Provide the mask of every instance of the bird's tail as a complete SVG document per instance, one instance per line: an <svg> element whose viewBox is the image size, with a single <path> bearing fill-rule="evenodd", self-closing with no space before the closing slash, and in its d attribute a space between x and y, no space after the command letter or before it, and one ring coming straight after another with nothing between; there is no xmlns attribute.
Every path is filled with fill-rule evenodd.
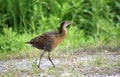
<svg viewBox="0 0 120 77"><path fill-rule="evenodd" d="M27 46L31 46L33 45L29 42L25 42L25 44L29 45Z"/></svg>

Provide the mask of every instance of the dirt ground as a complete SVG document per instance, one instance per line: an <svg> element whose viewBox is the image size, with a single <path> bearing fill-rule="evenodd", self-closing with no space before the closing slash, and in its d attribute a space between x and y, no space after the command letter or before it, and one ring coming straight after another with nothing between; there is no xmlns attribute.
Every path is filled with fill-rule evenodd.
<svg viewBox="0 0 120 77"><path fill-rule="evenodd" d="M52 60L56 66L56 68L53 68L51 63L50 62L47 58L47 56L43 57L41 63L41 67L39 70L36 66L38 62L39 59L37 58L18 59L13 59L5 61L0 61L0 77L35 77L120 77L120 50L116 50L112 51L104 49L105 50L101 50L81 49L77 49L79 50L74 50L74 52L68 51L62 51L55 54L55 56L51 55Z"/></svg>

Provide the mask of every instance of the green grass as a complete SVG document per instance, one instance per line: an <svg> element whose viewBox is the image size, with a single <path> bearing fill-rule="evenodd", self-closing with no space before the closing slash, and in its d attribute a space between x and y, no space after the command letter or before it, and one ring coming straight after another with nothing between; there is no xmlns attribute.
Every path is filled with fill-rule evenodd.
<svg viewBox="0 0 120 77"><path fill-rule="evenodd" d="M68 20L74 23L71 26L68 30L67 38L65 39L63 43L62 42L55 51L74 49L82 47L86 48L87 47L101 47L105 48L106 47L114 49L115 48L119 48L120 46L120 14L118 11L120 8L120 1L116 0L109 0L105 1L101 0L73 0L74 1L68 0L64 1L58 0L57 1L51 0L28 0L30 1L24 0L18 0L20 1L13 0L9 0L3 1L5 0L0 0L0 56L1 54L0 59L6 59L7 57L10 58L12 54L12 57L17 57L36 56L38 50L35 49L31 47L25 46L25 42L36 36L45 32L56 30L59 26L62 21L64 20Z"/></svg>

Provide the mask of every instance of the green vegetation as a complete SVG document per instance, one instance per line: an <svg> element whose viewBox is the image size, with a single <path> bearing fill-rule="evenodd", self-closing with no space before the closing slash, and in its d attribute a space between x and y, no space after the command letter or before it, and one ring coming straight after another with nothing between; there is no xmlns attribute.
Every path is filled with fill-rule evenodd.
<svg viewBox="0 0 120 77"><path fill-rule="evenodd" d="M102 47L107 47L116 48L120 46L120 12L118 12L120 9L120 0L63 0L28 0L0 0L0 58L5 58L13 54L13 53L17 55L18 53L21 57L26 55L29 56L33 53L30 51L34 50L30 47L26 46L24 42L28 41L32 38L36 36L45 32L50 31L57 30L61 22L61 21L66 20L73 22L72 26L68 29L68 33L67 37L63 43L57 48L60 49L64 49L80 47L94 46L97 47L101 46ZM28 53L32 53L30 54L28 55Z"/></svg>

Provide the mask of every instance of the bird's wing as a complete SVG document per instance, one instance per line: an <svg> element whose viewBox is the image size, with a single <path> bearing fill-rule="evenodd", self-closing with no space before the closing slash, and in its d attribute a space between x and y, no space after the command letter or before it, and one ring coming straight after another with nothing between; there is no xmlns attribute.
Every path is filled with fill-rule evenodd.
<svg viewBox="0 0 120 77"><path fill-rule="evenodd" d="M45 33L45 34L38 36L34 38L30 41L30 44L37 45L38 45L38 44L42 46L48 44L48 43L52 43L54 41L55 37L52 33Z"/></svg>

